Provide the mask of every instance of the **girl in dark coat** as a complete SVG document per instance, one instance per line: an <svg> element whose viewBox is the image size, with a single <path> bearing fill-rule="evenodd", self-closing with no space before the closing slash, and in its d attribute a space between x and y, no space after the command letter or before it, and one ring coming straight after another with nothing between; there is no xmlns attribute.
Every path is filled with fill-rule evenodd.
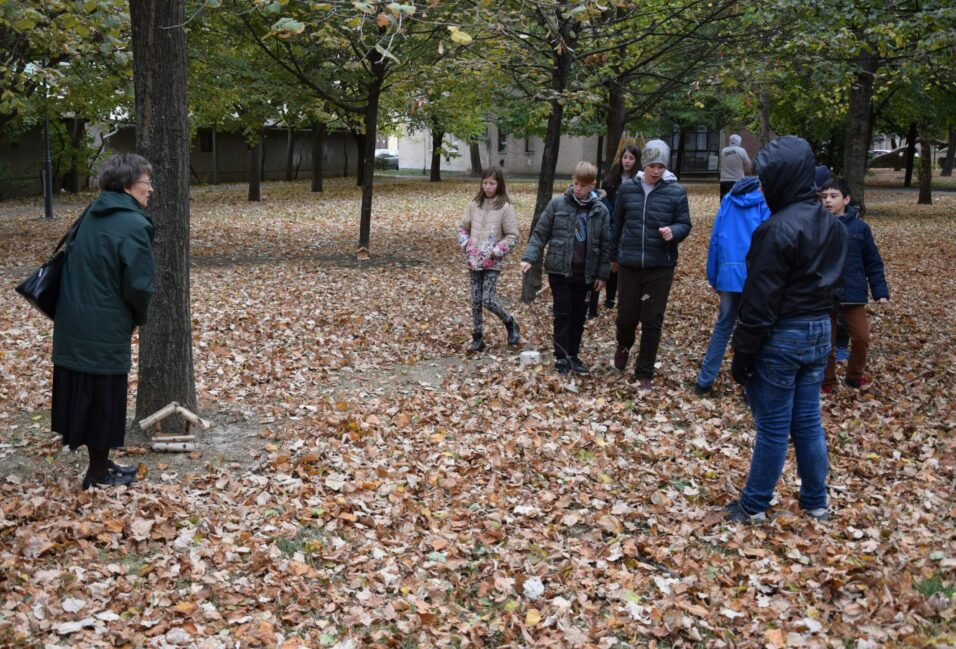
<svg viewBox="0 0 956 649"><path fill-rule="evenodd" d="M101 193L87 209L68 247L54 323L51 428L63 436L63 443L73 449L86 444L89 455L89 464L82 487L127 485L134 481L135 468L119 466L109 460L109 449L124 446L128 376L131 365L131 339L135 327L145 324L149 302L154 291L154 265L152 249L152 223L144 211L152 190L152 167L146 159L135 154L123 153L107 159L99 178Z"/></svg>

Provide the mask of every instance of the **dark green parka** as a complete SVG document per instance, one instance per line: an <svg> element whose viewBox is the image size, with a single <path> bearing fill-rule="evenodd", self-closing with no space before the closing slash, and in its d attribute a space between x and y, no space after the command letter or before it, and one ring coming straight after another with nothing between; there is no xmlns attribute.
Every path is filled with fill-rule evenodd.
<svg viewBox="0 0 956 649"><path fill-rule="evenodd" d="M154 263L152 249L153 224L132 196L121 192L103 191L89 207L69 248L64 267L54 324L53 361L55 365L90 374L112 375L129 373L131 366L131 339L134 327L146 323L148 306L154 290Z"/></svg>

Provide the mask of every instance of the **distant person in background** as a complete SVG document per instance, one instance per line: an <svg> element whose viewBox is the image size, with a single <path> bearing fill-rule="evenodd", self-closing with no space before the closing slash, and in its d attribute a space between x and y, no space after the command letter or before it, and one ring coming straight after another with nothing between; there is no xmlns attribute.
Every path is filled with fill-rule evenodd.
<svg viewBox="0 0 956 649"><path fill-rule="evenodd" d="M618 192L622 183L633 180L639 170L638 161L640 157L640 150L634 145L629 144L624 146L620 159L613 166L604 182L603 187L605 194L603 202L610 215L613 215L614 206ZM611 271L606 284L605 308L610 309L614 308L617 291L617 272ZM592 289L588 315L589 319L597 317L600 291ZM610 225L611 236L614 237L615 224L612 217Z"/></svg>
<svg viewBox="0 0 956 649"><path fill-rule="evenodd" d="M702 362L694 388L695 394L702 395L709 393L717 376L738 315L744 284L747 276L746 257L749 250L753 232L761 223L771 217L757 177L745 177L739 181L721 203L713 226L707 262L707 278L711 286L719 296L719 311L708 348Z"/></svg>
<svg viewBox="0 0 956 649"><path fill-rule="evenodd" d="M487 309L499 318L506 327L509 346L520 343L520 329L514 317L505 310L497 300L496 293L497 282L503 267L503 259L518 242L517 217L506 190L504 176L500 168L492 166L484 171L478 193L468 205L465 215L458 224L459 245L465 253L471 290L473 327L472 342L468 351L479 352L485 349L483 338L483 310Z"/></svg>
<svg viewBox="0 0 956 649"><path fill-rule="evenodd" d="M124 446L126 426L128 375L131 368L131 340L135 327L146 324L148 308L154 291L153 225L145 210L152 191L152 166L144 157L130 153L121 153L106 159L99 177L100 193L87 210L68 248L54 321L51 429L63 435L63 443L73 450L85 444L89 455L89 465L82 483L82 489L128 485L134 481L136 467L117 465L109 459L110 449Z"/></svg>
<svg viewBox="0 0 956 649"><path fill-rule="evenodd" d="M729 137L729 145L721 150L720 157L720 196L721 202L724 197L734 186L737 181L751 173L752 164L746 150L741 147L741 137L735 133Z"/></svg>

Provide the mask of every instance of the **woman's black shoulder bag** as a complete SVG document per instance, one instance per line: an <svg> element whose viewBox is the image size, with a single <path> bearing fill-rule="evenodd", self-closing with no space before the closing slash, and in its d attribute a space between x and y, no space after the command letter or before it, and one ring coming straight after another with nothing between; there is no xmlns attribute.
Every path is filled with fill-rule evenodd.
<svg viewBox="0 0 956 649"><path fill-rule="evenodd" d="M64 243L73 239L86 213L85 211L73 224L54 249L54 253L50 259L33 272L14 289L25 298L36 308L52 320L55 315L64 263L70 246L63 248Z"/></svg>

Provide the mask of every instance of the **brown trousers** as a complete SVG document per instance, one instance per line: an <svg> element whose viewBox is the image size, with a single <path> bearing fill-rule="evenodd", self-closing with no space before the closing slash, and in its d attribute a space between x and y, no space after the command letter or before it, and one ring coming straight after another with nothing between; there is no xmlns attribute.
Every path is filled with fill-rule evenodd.
<svg viewBox="0 0 956 649"><path fill-rule="evenodd" d="M845 320L850 339L850 351L846 375L846 379L858 380L863 376L866 363L869 344L869 331L866 310L866 306L862 304L854 304L850 305L841 305L841 311ZM831 341L831 350L824 378L823 385L832 386L836 384L835 362L836 342L836 317L832 314L831 319L832 336Z"/></svg>

